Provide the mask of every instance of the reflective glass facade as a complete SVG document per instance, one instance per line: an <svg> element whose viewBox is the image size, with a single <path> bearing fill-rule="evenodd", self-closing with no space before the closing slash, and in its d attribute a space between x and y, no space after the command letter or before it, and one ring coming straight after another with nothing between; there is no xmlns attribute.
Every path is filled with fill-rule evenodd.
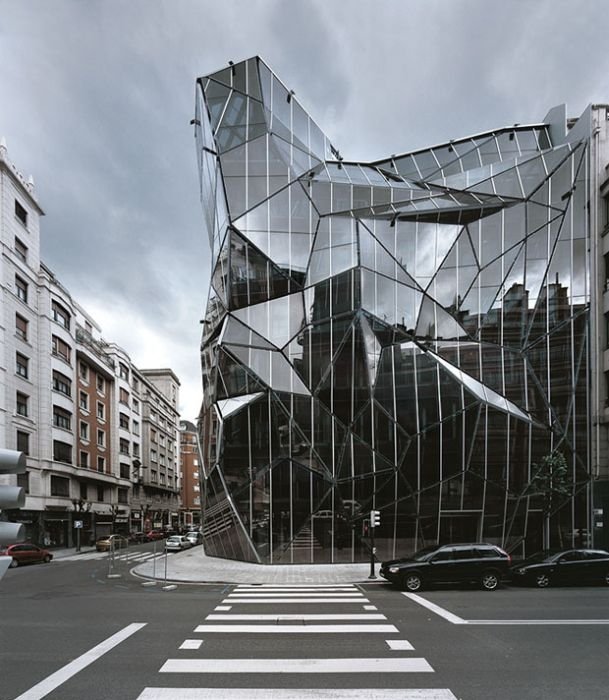
<svg viewBox="0 0 609 700"><path fill-rule="evenodd" d="M540 500L522 495L534 463L556 448L567 458L574 494L552 517L553 530L567 541L587 523L589 467L589 238L587 220L589 134L576 129L565 135L550 122L499 129L416 152L368 163L345 161L292 94L259 58L253 58L197 80L195 123L204 215L213 257L210 293L203 329L202 350L204 401L200 425L205 473L204 538L208 554L264 563L364 562L369 556L365 521L371 508L381 510L381 524L376 533L377 557L386 559L434 542L485 540L522 552L541 548L542 519Z"/></svg>

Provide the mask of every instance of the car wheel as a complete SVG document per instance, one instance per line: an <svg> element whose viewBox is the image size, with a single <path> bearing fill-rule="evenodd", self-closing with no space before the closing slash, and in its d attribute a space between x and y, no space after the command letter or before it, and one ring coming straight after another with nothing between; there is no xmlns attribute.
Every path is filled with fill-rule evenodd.
<svg viewBox="0 0 609 700"><path fill-rule="evenodd" d="M50 555L46 555L43 559L44 564L45 563L49 563L51 561L51 557Z"/></svg>
<svg viewBox="0 0 609 700"><path fill-rule="evenodd" d="M11 568L15 568L19 565L17 559L13 558L10 563L9 567Z"/></svg>
<svg viewBox="0 0 609 700"><path fill-rule="evenodd" d="M480 581L481 585L484 590L491 591L496 590L499 585L499 577L496 572L490 571L486 571L482 576Z"/></svg>
<svg viewBox="0 0 609 700"><path fill-rule="evenodd" d="M550 583L550 579L548 575L543 573L539 573L534 577L534 582L537 587L542 588L548 587Z"/></svg>
<svg viewBox="0 0 609 700"><path fill-rule="evenodd" d="M410 592L414 592L419 591L422 587L423 583L421 578L418 573L411 573L407 574L403 577L402 588Z"/></svg>

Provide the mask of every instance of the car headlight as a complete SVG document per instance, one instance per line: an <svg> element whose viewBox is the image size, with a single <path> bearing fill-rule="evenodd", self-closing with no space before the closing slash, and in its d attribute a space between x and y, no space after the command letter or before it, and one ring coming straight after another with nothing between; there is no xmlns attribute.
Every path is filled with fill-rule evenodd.
<svg viewBox="0 0 609 700"><path fill-rule="evenodd" d="M395 566L389 568L389 573L393 574L397 574L399 571L399 567Z"/></svg>

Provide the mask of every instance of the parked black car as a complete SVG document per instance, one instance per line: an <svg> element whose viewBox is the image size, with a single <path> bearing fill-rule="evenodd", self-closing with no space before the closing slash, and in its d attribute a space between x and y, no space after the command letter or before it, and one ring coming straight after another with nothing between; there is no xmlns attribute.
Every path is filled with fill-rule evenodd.
<svg viewBox="0 0 609 700"><path fill-rule="evenodd" d="M438 583L479 583L484 590L495 590L502 579L508 575L511 557L498 546L484 543L456 544L430 546L420 550L410 557L384 562L381 566L380 575L389 581L410 592L416 592L426 585Z"/></svg>
<svg viewBox="0 0 609 700"><path fill-rule="evenodd" d="M553 584L563 584L578 585L588 583L604 583L609 586L609 552L603 550L581 549L568 549L570 550L540 552L511 567L512 582L517 584L532 585L543 588Z"/></svg>

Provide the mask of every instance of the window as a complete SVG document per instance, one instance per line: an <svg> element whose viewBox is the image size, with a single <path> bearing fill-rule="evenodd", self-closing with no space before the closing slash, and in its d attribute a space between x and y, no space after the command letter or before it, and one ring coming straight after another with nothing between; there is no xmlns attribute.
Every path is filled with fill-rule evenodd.
<svg viewBox="0 0 609 700"><path fill-rule="evenodd" d="M155 422L157 421L157 414L156 412L151 410L150 413L150 419Z"/></svg>
<svg viewBox="0 0 609 700"><path fill-rule="evenodd" d="M97 460L97 468L98 472L104 472L105 468L105 458L103 457L98 457Z"/></svg>
<svg viewBox="0 0 609 700"><path fill-rule="evenodd" d="M27 263L27 258L28 248L19 238L15 237L14 250L16 255L22 262Z"/></svg>
<svg viewBox="0 0 609 700"><path fill-rule="evenodd" d="M57 302L53 300L52 303L52 311L53 319L58 323L68 330L70 329L70 320L71 316L69 312L61 305Z"/></svg>
<svg viewBox="0 0 609 700"><path fill-rule="evenodd" d="M153 483L157 483L158 480L157 475L157 471L155 470L151 470L151 482Z"/></svg>
<svg viewBox="0 0 609 700"><path fill-rule="evenodd" d="M51 475L51 495L56 496L69 497L70 493L70 480L66 478L55 475Z"/></svg>
<svg viewBox="0 0 609 700"><path fill-rule="evenodd" d="M119 377L128 381L129 379L129 371L128 367L124 364L123 363L119 363Z"/></svg>
<svg viewBox="0 0 609 700"><path fill-rule="evenodd" d="M29 397L21 392L16 392L16 410L17 414L26 417L28 416L28 407Z"/></svg>
<svg viewBox="0 0 609 700"><path fill-rule="evenodd" d="M53 441L53 457L54 461L62 462L72 464L72 445L59 441Z"/></svg>
<svg viewBox="0 0 609 700"><path fill-rule="evenodd" d="M71 396L71 380L66 376L56 371L53 371L53 390L63 394L67 396Z"/></svg>
<svg viewBox="0 0 609 700"><path fill-rule="evenodd" d="M20 315L16 313L15 320L15 331L17 336L26 342L28 339L28 321Z"/></svg>
<svg viewBox="0 0 609 700"><path fill-rule="evenodd" d="M15 215L18 220L25 226L27 226L27 210L15 199Z"/></svg>
<svg viewBox="0 0 609 700"><path fill-rule="evenodd" d="M54 426L62 429L69 430L71 429L71 413L63 408L57 406L53 406L53 422Z"/></svg>
<svg viewBox="0 0 609 700"><path fill-rule="evenodd" d="M88 500L88 487L86 483L81 482L80 485L80 499L84 501Z"/></svg>
<svg viewBox="0 0 609 700"><path fill-rule="evenodd" d="M82 468L89 468L89 453L85 451L81 451L79 457L79 466Z"/></svg>
<svg viewBox="0 0 609 700"><path fill-rule="evenodd" d="M79 362L79 375L81 379L85 382L88 382L89 376L89 367L83 362Z"/></svg>
<svg viewBox="0 0 609 700"><path fill-rule="evenodd" d="M121 438L120 437L119 446L119 450L121 454L129 455L129 441L125 439Z"/></svg>
<svg viewBox="0 0 609 700"><path fill-rule="evenodd" d="M80 422L80 436L81 440L89 441L89 427L88 423L84 422Z"/></svg>
<svg viewBox="0 0 609 700"><path fill-rule="evenodd" d="M17 439L17 450L24 453L24 454L29 455L29 434L25 432L21 431L17 431L16 437Z"/></svg>
<svg viewBox="0 0 609 700"><path fill-rule="evenodd" d="M101 430L97 430L97 445L103 447L105 444L105 431Z"/></svg>
<svg viewBox="0 0 609 700"><path fill-rule="evenodd" d="M79 395L79 405L82 410L87 411L89 410L89 398L86 392L82 391L81 391Z"/></svg>
<svg viewBox="0 0 609 700"><path fill-rule="evenodd" d="M97 415L98 419L103 420L105 420L105 407L103 403L99 402L97 402Z"/></svg>
<svg viewBox="0 0 609 700"><path fill-rule="evenodd" d="M104 378L100 375L98 373L97 378L97 391L103 394L105 391L105 382Z"/></svg>
<svg viewBox="0 0 609 700"><path fill-rule="evenodd" d="M97 500L101 502L105 501L104 500L104 487L102 486L97 486Z"/></svg>
<svg viewBox="0 0 609 700"><path fill-rule="evenodd" d="M29 374L29 359L25 356L20 353L16 353L16 373L20 376L27 379Z"/></svg>
<svg viewBox="0 0 609 700"><path fill-rule="evenodd" d="M120 427L128 430L129 428L129 418L126 414L122 413L120 413L119 417L119 421Z"/></svg>
<svg viewBox="0 0 609 700"><path fill-rule="evenodd" d="M139 391L139 382L137 378L135 377L133 377L133 390L135 391Z"/></svg>
<svg viewBox="0 0 609 700"><path fill-rule="evenodd" d="M28 286L27 282L18 276L15 276L15 283L16 293L18 298L26 304L28 300Z"/></svg>
<svg viewBox="0 0 609 700"><path fill-rule="evenodd" d="M157 454L156 450L151 450L150 455L151 462L157 462Z"/></svg>
<svg viewBox="0 0 609 700"><path fill-rule="evenodd" d="M128 489L124 488L119 488L118 491L118 503L121 504L127 504L128 502Z"/></svg>
<svg viewBox="0 0 609 700"><path fill-rule="evenodd" d="M129 403L129 392L122 388L120 388L119 393L119 402L123 404L128 405Z"/></svg>
<svg viewBox="0 0 609 700"><path fill-rule="evenodd" d="M19 474L17 476L17 486L23 488L26 494L29 494L30 491L29 486L29 479L30 473L26 471L25 473Z"/></svg>
<svg viewBox="0 0 609 700"><path fill-rule="evenodd" d="M132 406L133 412L139 415L140 411L140 407L139 402L137 399L133 398L132 402Z"/></svg>
<svg viewBox="0 0 609 700"><path fill-rule="evenodd" d="M140 426L139 422L134 420L132 423L132 431L134 435L139 436L140 434Z"/></svg>
<svg viewBox="0 0 609 700"><path fill-rule="evenodd" d="M58 337L54 335L52 337L52 351L53 355L57 356L64 360L68 363L70 363L71 353L71 349L68 344Z"/></svg>
<svg viewBox="0 0 609 700"><path fill-rule="evenodd" d="M200 486L197 484L196 483L193 487L193 488L195 492L199 492L200 490Z"/></svg>
<svg viewBox="0 0 609 700"><path fill-rule="evenodd" d="M122 463L120 465L120 477L124 479L129 479L130 477L130 468L128 464Z"/></svg>
<svg viewBox="0 0 609 700"><path fill-rule="evenodd" d="M153 429L151 429L150 432L150 438L151 442L156 443L157 441L157 431Z"/></svg>
<svg viewBox="0 0 609 700"><path fill-rule="evenodd" d="M139 457L140 453L140 447L138 443L133 443L132 448L133 457Z"/></svg>

